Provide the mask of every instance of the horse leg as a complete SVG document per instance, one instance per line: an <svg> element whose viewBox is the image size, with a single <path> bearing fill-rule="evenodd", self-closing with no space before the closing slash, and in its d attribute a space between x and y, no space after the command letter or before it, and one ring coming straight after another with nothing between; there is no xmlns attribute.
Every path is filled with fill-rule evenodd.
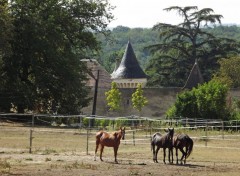
<svg viewBox="0 0 240 176"><path fill-rule="evenodd" d="M164 164L166 164L165 160L166 154L166 148L163 148L163 160Z"/></svg>
<svg viewBox="0 0 240 176"><path fill-rule="evenodd" d="M96 146L95 150L94 161L96 161L96 155L98 148L99 144L99 140L97 138L96 142Z"/></svg>
<svg viewBox="0 0 240 176"><path fill-rule="evenodd" d="M115 163L118 163L117 159L117 155L118 147L119 146L114 147L114 151Z"/></svg>
<svg viewBox="0 0 240 176"><path fill-rule="evenodd" d="M176 148L176 164L178 164L178 148Z"/></svg>
<svg viewBox="0 0 240 176"><path fill-rule="evenodd" d="M100 152L100 160L103 161L102 159L102 155L104 147L105 146L101 145Z"/></svg>
<svg viewBox="0 0 240 176"><path fill-rule="evenodd" d="M152 144L153 156L153 161L156 162L155 149L155 145Z"/></svg>
<svg viewBox="0 0 240 176"><path fill-rule="evenodd" d="M182 165L183 163L182 164L183 159L186 155L185 150L184 152L183 148L179 148L182 153L181 162Z"/></svg>
<svg viewBox="0 0 240 176"><path fill-rule="evenodd" d="M173 152L172 148L169 148L168 151L168 157L169 163L173 163ZM172 160L171 161L171 159L172 159Z"/></svg>
<svg viewBox="0 0 240 176"><path fill-rule="evenodd" d="M169 163L171 163L170 158L170 154L171 152L169 147L168 152L168 159Z"/></svg>
<svg viewBox="0 0 240 176"><path fill-rule="evenodd" d="M186 164L186 159L188 151L189 150L187 146L186 148L184 160L184 164Z"/></svg>
<svg viewBox="0 0 240 176"><path fill-rule="evenodd" d="M157 157L159 149L161 148L159 147L157 147L155 154L155 160L157 164L158 162Z"/></svg>

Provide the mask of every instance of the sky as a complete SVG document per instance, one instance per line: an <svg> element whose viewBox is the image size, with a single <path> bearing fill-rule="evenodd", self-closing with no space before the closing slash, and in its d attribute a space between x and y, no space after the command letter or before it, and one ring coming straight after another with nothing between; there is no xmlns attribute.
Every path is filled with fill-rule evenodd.
<svg viewBox="0 0 240 176"><path fill-rule="evenodd" d="M167 12L162 9L172 6L178 6L182 7L189 6L198 6L198 10L205 8L212 8L215 14L219 14L223 16L221 20L222 24L235 24L240 25L240 0L109 0L109 3L116 8L112 11L115 18L109 25L109 27L115 27L120 25L125 26L132 28L138 27L145 28L150 28L159 22L163 23L176 24L182 22L182 17L181 19L175 11Z"/></svg>

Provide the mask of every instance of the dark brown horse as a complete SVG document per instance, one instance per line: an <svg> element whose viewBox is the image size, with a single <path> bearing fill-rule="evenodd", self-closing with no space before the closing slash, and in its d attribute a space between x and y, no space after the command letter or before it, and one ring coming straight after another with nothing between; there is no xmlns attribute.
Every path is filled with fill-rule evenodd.
<svg viewBox="0 0 240 176"><path fill-rule="evenodd" d="M193 141L188 135L184 134L179 134L173 137L173 146L176 150L176 162L178 165L178 149L182 152L181 163L182 164L184 158L184 164L186 164L186 160L190 155L193 149ZM184 150L185 147L185 152Z"/></svg>
<svg viewBox="0 0 240 176"><path fill-rule="evenodd" d="M96 133L96 143L95 156L94 158L96 162L96 154L98 149L99 143L100 145L100 158L102 162L102 154L104 147L104 146L109 147L113 147L114 149L114 151L115 163L119 163L117 161L117 152L120 144L120 140L125 138L125 127L123 128L121 127L119 131L114 132L111 134L108 133L103 131L100 131Z"/></svg>
<svg viewBox="0 0 240 176"><path fill-rule="evenodd" d="M158 152L160 148L163 148L163 162L166 163L165 161L166 153L166 148L168 148L169 153L168 160L169 158L169 163L172 163L173 159L172 145L172 141L174 133L174 128L172 129L167 128L169 129L164 131L167 133L165 134L156 133L152 136L151 143L151 148L153 151L153 161L157 163L158 163L157 156ZM170 158L170 154L171 154L172 160L171 162ZM155 151L155 146L157 146L156 150Z"/></svg>

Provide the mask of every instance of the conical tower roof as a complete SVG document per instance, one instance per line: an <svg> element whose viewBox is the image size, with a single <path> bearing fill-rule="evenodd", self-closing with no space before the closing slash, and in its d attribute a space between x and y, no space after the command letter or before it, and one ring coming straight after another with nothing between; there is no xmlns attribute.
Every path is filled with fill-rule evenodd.
<svg viewBox="0 0 240 176"><path fill-rule="evenodd" d="M196 60L195 64L194 64L192 69L186 82L183 88L184 89L192 89L193 87L197 87L198 84L202 84L204 81L199 67L197 62Z"/></svg>
<svg viewBox="0 0 240 176"><path fill-rule="evenodd" d="M143 78L147 78L146 74L144 73L139 64L135 55L134 51L130 42L128 40L128 43L126 47L125 52L123 56L120 64L116 71L115 70L113 74L112 72L112 79L134 79Z"/></svg>

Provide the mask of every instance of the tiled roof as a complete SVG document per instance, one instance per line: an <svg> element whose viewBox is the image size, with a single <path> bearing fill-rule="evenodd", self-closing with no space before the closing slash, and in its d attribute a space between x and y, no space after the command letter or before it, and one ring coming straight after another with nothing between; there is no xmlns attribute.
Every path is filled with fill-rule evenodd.
<svg viewBox="0 0 240 176"><path fill-rule="evenodd" d="M148 77L146 75L141 68L138 62L131 44L129 41L126 47L125 52L122 59L120 64L118 68L112 73L112 79L127 79L131 78L136 79L140 78L144 78Z"/></svg>
<svg viewBox="0 0 240 176"><path fill-rule="evenodd" d="M89 80L87 82L87 86L91 87L95 87L95 81L97 78L97 74L99 69L99 78L98 87L101 88L109 88L111 87L111 83L112 81L110 75L97 61L98 60L92 59L82 59L81 61L87 62L86 63L89 70L90 68L90 72L88 72L88 76Z"/></svg>

